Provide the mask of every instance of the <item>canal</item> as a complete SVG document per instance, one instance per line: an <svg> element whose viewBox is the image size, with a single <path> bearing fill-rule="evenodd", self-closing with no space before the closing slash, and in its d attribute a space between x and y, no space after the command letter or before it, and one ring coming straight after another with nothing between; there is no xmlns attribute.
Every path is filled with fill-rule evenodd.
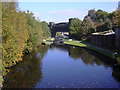
<svg viewBox="0 0 120 90"><path fill-rule="evenodd" d="M118 69L114 66L115 64L114 60L111 60L111 59L100 54L83 48L70 46L59 46L52 45L48 46L40 46L30 54L23 57L24 60L15 66L10 69L10 71L4 78L3 88L15 88L13 87L20 88L33 88L31 87L38 88L120 88L120 69Z"/></svg>

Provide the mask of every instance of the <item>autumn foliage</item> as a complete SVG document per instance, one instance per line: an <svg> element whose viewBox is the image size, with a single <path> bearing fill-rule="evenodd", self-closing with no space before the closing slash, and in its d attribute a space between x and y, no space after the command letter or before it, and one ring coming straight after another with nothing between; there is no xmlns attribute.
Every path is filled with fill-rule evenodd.
<svg viewBox="0 0 120 90"><path fill-rule="evenodd" d="M2 47L3 45L2 52L2 60L3 66L2 64L3 71L3 75L6 75L4 74L10 70L6 68L8 68L14 65L18 62L22 60L23 53L27 47L27 50L31 51L38 45L39 45L43 38L47 38L50 34L48 26L46 22L44 22L44 24L38 20L33 16L33 13L29 12L30 11L26 12L20 11L18 8L18 3L16 2L3 2L2 5ZM43 33L48 33L47 35ZM44 30L45 29L47 30Z"/></svg>

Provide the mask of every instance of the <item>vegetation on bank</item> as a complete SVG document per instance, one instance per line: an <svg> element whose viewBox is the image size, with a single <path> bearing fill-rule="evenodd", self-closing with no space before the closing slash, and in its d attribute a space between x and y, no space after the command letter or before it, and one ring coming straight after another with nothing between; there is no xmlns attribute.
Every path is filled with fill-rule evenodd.
<svg viewBox="0 0 120 90"><path fill-rule="evenodd" d="M85 42L84 44L84 40L80 41L76 41L75 39L75 41L71 39L64 39L64 42L62 43L69 45L77 46L90 49L94 51L98 52L111 58L115 59L116 57L114 54L115 52L111 50L108 51L108 49L101 47L99 47L95 45L93 45L88 42ZM49 44L48 45L53 43L54 39L50 38L47 39L43 41L45 44ZM105 49L105 50L104 51L104 49ZM110 51L110 52L109 53L109 51Z"/></svg>
<svg viewBox="0 0 120 90"><path fill-rule="evenodd" d="M50 31L47 23L45 22L40 22L40 20L35 18L33 13L29 11L25 12L18 9L18 3L16 2L2 2L2 47L3 45L2 52L2 65L3 75L5 75L9 70L8 68L16 64L17 62L22 61L23 53L27 51L31 52L35 47L41 43L44 38L48 38L50 35Z"/></svg>
<svg viewBox="0 0 120 90"><path fill-rule="evenodd" d="M120 25L120 1L118 4L118 8L114 11L110 13L107 12L100 9L96 10L94 9L89 10L87 15L84 17L83 21L78 18L71 18L70 21L70 38L72 38L80 40L86 37L87 36L88 36L92 33L97 32L101 32L109 30L113 30L112 29L114 30L113 26L118 25Z"/></svg>
<svg viewBox="0 0 120 90"><path fill-rule="evenodd" d="M22 58L25 52L30 52L38 45L43 41L41 40L48 38L48 39L44 41L44 42L48 44L52 43L53 39L47 37L51 36L50 35L50 31L47 23L43 21L42 23L39 19L37 19L35 18L33 13L29 11L25 12L18 9L18 3L16 2L2 2L2 30L0 29L2 32L2 44L0 44L0 45L2 48L2 72L4 76L8 71L9 73L9 67L16 65L17 62L22 61ZM70 32L70 36L71 38L82 39L83 36L85 35L89 35L94 32L105 31L103 30L108 30L112 29L112 26L115 25L120 25L120 2L118 7L119 8L115 11L111 13L106 12L102 10L97 10L97 11L93 9L88 11L88 15L86 16L85 17L83 21L77 18L73 18L70 23L70 27L71 31ZM83 43L81 43L77 41L67 41L66 39L65 44L66 44L84 47L88 48L101 53L108 56L112 58L115 58L113 54L107 52L91 46L89 46ZM120 58L118 58L116 59L120 61ZM0 79L2 78L1 76Z"/></svg>
<svg viewBox="0 0 120 90"><path fill-rule="evenodd" d="M79 40L88 39L88 41L89 41L89 37L92 33L99 32L103 32L109 30L114 30L114 26L120 26L120 1L118 4L118 8L114 11L110 13L107 12L100 9L97 10L97 11L94 9L89 10L87 15L84 18L82 22L79 18L71 18L70 21L70 38ZM77 42L71 41L65 41L66 44L74 45L77 46L86 47L93 50L104 54L105 55L106 55L112 58L114 58L116 57L112 54L114 53L105 52L107 51L100 50L94 47L90 46L85 46L82 42L82 44ZM117 61L120 61L120 59L118 56ZM113 49L112 47L110 50ZM89 42L87 43L91 44Z"/></svg>
<svg viewBox="0 0 120 90"><path fill-rule="evenodd" d="M54 40L55 39L50 37L46 39L43 39L43 43L47 44L48 45L52 44Z"/></svg>

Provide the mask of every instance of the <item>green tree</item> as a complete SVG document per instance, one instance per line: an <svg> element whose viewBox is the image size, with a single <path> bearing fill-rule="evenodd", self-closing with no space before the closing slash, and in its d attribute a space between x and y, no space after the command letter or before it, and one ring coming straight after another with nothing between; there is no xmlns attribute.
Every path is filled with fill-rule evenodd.
<svg viewBox="0 0 120 90"><path fill-rule="evenodd" d="M95 22L96 21L100 21L98 20L103 19L104 22L107 18L109 14L110 13L108 13L105 11L98 9L100 10L97 10L95 14L96 14Z"/></svg>
<svg viewBox="0 0 120 90"><path fill-rule="evenodd" d="M94 21L96 17L96 10L94 9L92 9L88 11L88 16L92 19L90 20Z"/></svg>
<svg viewBox="0 0 120 90"><path fill-rule="evenodd" d="M87 35L92 33L96 31L96 28L94 24L90 18L91 17L85 17L81 25L81 30L83 35Z"/></svg>
<svg viewBox="0 0 120 90"><path fill-rule="evenodd" d="M26 23L27 25L26 24L27 28L27 29L29 36L29 37L26 43L27 43L27 47L26 48L30 51L32 51L34 47L36 47L42 40L43 33L42 30L41 23L35 19L36 18L32 15L34 14L28 11L26 12L28 13L24 13L24 15L27 21Z"/></svg>
<svg viewBox="0 0 120 90"><path fill-rule="evenodd" d="M41 22L42 27L42 31L44 31L43 36L48 38L49 37L51 36L50 29L48 26L48 25L49 24L44 21Z"/></svg>
<svg viewBox="0 0 120 90"><path fill-rule="evenodd" d="M115 23L115 17L116 11L111 12L113 13L109 13L108 18L112 23L113 26Z"/></svg>
<svg viewBox="0 0 120 90"><path fill-rule="evenodd" d="M115 25L116 25L120 26L120 0L118 3L118 7L116 11L115 12L115 17L114 15L115 20L114 18Z"/></svg>
<svg viewBox="0 0 120 90"><path fill-rule="evenodd" d="M97 22L103 23L103 19L101 19Z"/></svg>
<svg viewBox="0 0 120 90"><path fill-rule="evenodd" d="M112 22L107 18L104 25L105 26L104 29L107 30L111 30L112 28Z"/></svg>
<svg viewBox="0 0 120 90"><path fill-rule="evenodd" d="M81 33L82 35L81 26L82 21L81 20L77 18L73 18L70 22L70 36L74 38L79 38L80 36Z"/></svg>

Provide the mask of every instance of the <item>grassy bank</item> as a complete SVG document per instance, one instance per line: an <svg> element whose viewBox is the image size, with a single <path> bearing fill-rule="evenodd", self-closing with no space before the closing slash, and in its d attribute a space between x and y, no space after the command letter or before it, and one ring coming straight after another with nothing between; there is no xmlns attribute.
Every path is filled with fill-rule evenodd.
<svg viewBox="0 0 120 90"><path fill-rule="evenodd" d="M77 41L70 39L64 39L64 44L76 46L87 48L102 54L114 59L116 58L114 54L115 52L111 50L101 47L97 46L98 45L93 45L87 42L84 43L84 41ZM46 44L51 44L54 40L54 38L49 38L45 40L42 41Z"/></svg>
<svg viewBox="0 0 120 90"><path fill-rule="evenodd" d="M103 54L111 58L115 59L115 56L112 54L115 52L111 53L113 51L109 52L108 51L98 48L97 49L98 45L97 47L90 46L86 44L82 43L82 40L81 42L79 41L71 41L65 40L64 43L70 45L78 46L87 48L95 51Z"/></svg>
<svg viewBox="0 0 120 90"><path fill-rule="evenodd" d="M49 38L51 37L48 38L42 41L46 44L49 45L53 43L54 39L55 38Z"/></svg>

